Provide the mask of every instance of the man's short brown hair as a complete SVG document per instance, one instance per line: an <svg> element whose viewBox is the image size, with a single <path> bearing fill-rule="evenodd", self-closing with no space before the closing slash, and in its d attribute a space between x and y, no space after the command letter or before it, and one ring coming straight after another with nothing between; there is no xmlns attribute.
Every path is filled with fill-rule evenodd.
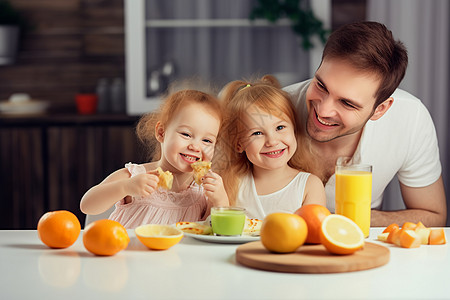
<svg viewBox="0 0 450 300"><path fill-rule="evenodd" d="M374 109L380 104L391 96L394 91L398 87L406 72L408 61L407 51L402 42L394 40L392 33L385 25L375 22L364 21L345 25L339 28L330 35L325 46L322 57L322 62L326 59L340 59L349 62L354 68L374 74L381 79L380 84L374 96L376 99Z"/></svg>

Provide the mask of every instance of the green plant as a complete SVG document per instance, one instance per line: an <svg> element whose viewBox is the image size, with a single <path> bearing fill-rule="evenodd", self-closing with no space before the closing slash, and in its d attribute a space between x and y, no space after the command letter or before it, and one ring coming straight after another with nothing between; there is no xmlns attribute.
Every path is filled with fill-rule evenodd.
<svg viewBox="0 0 450 300"><path fill-rule="evenodd" d="M26 23L25 20L19 11L12 6L9 1L5 0L0 0L0 25L16 25L20 27L26 27Z"/></svg>
<svg viewBox="0 0 450 300"><path fill-rule="evenodd" d="M325 42L329 31L324 28L322 21L316 18L312 10L307 5L306 1L300 0L258 0L256 5L251 12L249 18L252 20L260 18L266 19L271 22L274 23L283 18L288 18L291 23L291 27L294 32L302 38L302 47L306 50L313 48L314 44L310 41L312 36L317 35L324 44Z"/></svg>

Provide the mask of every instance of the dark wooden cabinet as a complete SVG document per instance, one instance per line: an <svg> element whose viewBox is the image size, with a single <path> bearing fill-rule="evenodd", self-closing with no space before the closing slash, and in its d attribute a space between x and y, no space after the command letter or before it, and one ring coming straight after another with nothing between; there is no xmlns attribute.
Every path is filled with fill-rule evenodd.
<svg viewBox="0 0 450 300"><path fill-rule="evenodd" d="M123 167L126 162L143 162L146 156L135 135L134 128L138 118L134 117L114 115L96 115L92 116L63 115L56 116L0 118L0 229L35 229L41 215L48 211L64 209L75 213L83 225L86 217L79 209L79 203L82 196L89 188L98 183L115 170Z"/></svg>

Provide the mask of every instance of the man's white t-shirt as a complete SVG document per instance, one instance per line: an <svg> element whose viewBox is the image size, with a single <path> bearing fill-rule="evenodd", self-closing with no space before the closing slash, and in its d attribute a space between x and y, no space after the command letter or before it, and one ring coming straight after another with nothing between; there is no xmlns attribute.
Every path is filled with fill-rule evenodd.
<svg viewBox="0 0 450 300"><path fill-rule="evenodd" d="M353 163L369 164L373 166L372 209L380 209L382 204L384 191L391 180L397 174L400 182L407 186L414 187L425 187L437 181L441 174L441 166L436 131L431 117L427 109L419 99L401 89L397 89L392 96L394 100L392 105L386 113L379 119L375 121L369 120L365 126L358 146L353 157ZM291 94L291 98L299 113L304 115L299 119L306 121L306 106L305 97L310 80L308 80L283 88ZM335 185L335 174L327 182L325 187L327 198L327 207L334 213Z"/></svg>

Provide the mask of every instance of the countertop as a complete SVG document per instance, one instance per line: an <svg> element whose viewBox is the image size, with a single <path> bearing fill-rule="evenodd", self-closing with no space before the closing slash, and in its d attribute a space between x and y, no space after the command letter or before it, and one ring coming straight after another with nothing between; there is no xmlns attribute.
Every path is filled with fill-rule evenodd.
<svg viewBox="0 0 450 300"><path fill-rule="evenodd" d="M0 230L0 262L1 267L0 294L2 299L450 299L450 288L447 283L450 276L449 245L423 245L419 248L406 249L376 241L376 237L383 228L372 228L368 241L381 244L388 247L390 251L390 261L385 265L377 268L361 271L331 274L291 274L257 270L240 265L235 260L235 250L240 245L208 243L185 236L180 243L165 251L150 251L136 239L134 232L129 230L131 241L127 249L111 257L98 257L87 252L82 243L82 232L74 245L65 249L51 249L42 244L35 230ZM450 233L450 228L444 228L448 237Z"/></svg>

